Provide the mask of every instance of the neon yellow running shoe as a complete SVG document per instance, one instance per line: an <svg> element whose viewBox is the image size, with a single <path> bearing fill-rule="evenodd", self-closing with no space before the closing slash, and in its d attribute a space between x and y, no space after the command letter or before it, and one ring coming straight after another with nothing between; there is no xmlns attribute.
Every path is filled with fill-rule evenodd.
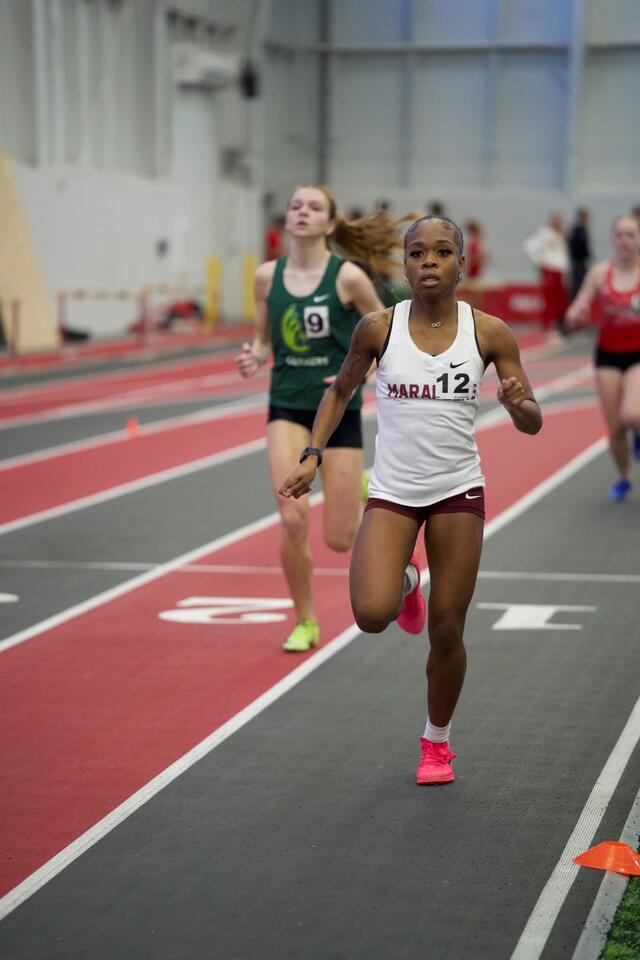
<svg viewBox="0 0 640 960"><path fill-rule="evenodd" d="M304 619L299 621L295 628L287 638L283 645L283 650L287 652L307 652L319 643L319 627L317 621L309 619Z"/></svg>
<svg viewBox="0 0 640 960"><path fill-rule="evenodd" d="M366 505L368 501L369 497L369 486L370 476L369 471L365 469L362 471L361 478L361 494L362 502Z"/></svg>

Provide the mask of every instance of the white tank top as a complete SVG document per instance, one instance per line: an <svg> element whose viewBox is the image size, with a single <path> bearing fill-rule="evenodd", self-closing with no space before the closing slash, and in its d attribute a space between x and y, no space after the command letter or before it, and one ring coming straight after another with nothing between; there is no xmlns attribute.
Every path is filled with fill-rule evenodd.
<svg viewBox="0 0 640 960"><path fill-rule="evenodd" d="M407 300L395 305L389 340L378 367L376 388L378 428L374 466L369 486L369 496L411 506L426 506L484 484L474 433L474 424L479 405L480 385L485 367L477 342L473 312L466 302L457 302L458 329L455 340L447 350L436 356L422 352L410 337L408 325L411 301Z"/></svg>

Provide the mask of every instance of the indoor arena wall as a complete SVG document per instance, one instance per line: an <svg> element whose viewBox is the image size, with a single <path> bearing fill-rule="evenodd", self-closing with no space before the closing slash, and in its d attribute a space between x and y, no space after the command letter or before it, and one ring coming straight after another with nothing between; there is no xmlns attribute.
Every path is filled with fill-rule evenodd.
<svg viewBox="0 0 640 960"><path fill-rule="evenodd" d="M273 0L267 44L269 71L277 74L279 91L287 86L310 93L308 113L275 114L276 93L267 105L270 129L265 177L278 205L283 203L293 181L291 166L307 166L316 155L315 177L331 184L344 207L372 208L379 198L389 199L398 213L439 199L454 218L478 217L485 227L491 277L500 280L527 279L535 275L522 250L522 239L557 209L569 219L577 206L587 206L593 212L593 237L598 257L607 254L610 219L640 201L640 112L631 110L640 81L640 6L632 0L566 0L462 0L454 5L428 0L328 0L308 19L306 35L292 17L289 0ZM318 113L325 92L324 117Z"/></svg>

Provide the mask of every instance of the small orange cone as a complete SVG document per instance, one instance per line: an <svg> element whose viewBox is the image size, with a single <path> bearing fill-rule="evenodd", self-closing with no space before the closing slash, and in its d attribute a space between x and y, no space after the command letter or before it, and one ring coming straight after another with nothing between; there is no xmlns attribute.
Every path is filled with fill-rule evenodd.
<svg viewBox="0 0 640 960"><path fill-rule="evenodd" d="M640 876L640 855L627 844L613 841L605 841L574 858L573 862L581 866L607 870L626 875Z"/></svg>
<svg viewBox="0 0 640 960"><path fill-rule="evenodd" d="M136 437L139 432L139 425L137 417L130 417L127 421L127 433L128 437Z"/></svg>

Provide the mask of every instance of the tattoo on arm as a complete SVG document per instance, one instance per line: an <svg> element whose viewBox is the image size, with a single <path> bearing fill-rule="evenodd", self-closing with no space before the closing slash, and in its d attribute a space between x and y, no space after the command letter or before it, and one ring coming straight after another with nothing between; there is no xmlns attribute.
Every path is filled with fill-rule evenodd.
<svg viewBox="0 0 640 960"><path fill-rule="evenodd" d="M345 372L351 376L356 375L364 361L369 364L377 357L377 351L371 347L372 333L375 338L376 328L383 329L385 336L390 324L390 319L385 312L364 316L359 322L355 328L349 354L345 361Z"/></svg>

